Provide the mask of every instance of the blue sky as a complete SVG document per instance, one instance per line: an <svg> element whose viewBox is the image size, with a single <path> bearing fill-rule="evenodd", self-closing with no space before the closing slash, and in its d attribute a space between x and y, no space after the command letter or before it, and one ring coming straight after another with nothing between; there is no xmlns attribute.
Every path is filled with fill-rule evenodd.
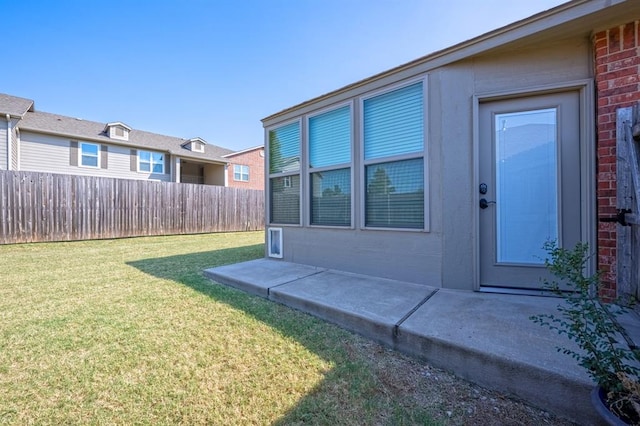
<svg viewBox="0 0 640 426"><path fill-rule="evenodd" d="M3 41L0 92L35 100L36 109L101 122L120 121L134 128L184 138L200 136L210 143L237 150L263 144L263 131L260 119L299 103L430 53L469 39L560 4L563 0L241 0L22 0L3 2L0 32Z"/></svg>

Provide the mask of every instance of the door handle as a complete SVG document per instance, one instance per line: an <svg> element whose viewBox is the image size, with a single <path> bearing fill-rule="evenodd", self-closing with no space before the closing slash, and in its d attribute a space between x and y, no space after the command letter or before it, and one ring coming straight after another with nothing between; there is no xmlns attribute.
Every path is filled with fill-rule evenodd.
<svg viewBox="0 0 640 426"><path fill-rule="evenodd" d="M479 200L479 205L481 209L485 209L491 204L496 204L496 202L494 201L488 201L484 198L483 198Z"/></svg>

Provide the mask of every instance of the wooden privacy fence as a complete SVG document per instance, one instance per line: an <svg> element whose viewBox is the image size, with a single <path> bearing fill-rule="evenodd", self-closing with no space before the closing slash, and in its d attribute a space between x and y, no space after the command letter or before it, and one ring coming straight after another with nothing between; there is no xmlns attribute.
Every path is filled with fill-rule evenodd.
<svg viewBox="0 0 640 426"><path fill-rule="evenodd" d="M116 238L140 236L257 230L264 229L264 191L204 185L117 179L99 177L64 175L30 172L0 171L0 244Z"/></svg>
<svg viewBox="0 0 640 426"><path fill-rule="evenodd" d="M623 298L640 299L640 104L633 107L622 108L617 110L617 163L616 167L618 223L617 232L617 280L618 292Z"/></svg>

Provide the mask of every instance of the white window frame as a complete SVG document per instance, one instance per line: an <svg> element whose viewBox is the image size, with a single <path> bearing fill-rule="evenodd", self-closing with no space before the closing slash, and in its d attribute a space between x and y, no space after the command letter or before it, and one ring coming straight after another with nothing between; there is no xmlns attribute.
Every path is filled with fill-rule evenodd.
<svg viewBox="0 0 640 426"><path fill-rule="evenodd" d="M163 153L155 151L138 150L137 153L138 173L159 174L165 174L166 167L165 163L166 159L166 155ZM159 163L153 162L153 153L157 154L161 154L163 156L162 163L162 173L153 172L154 165ZM149 161L141 161L141 153L149 153ZM141 163L149 163L149 171L143 171L140 167Z"/></svg>
<svg viewBox="0 0 640 426"><path fill-rule="evenodd" d="M250 173L250 169L248 165L233 164L233 168L234 166L233 173L233 177L234 181L245 182L249 182ZM236 179L236 174L240 175L240 179ZM239 168L239 171L236 171L236 168ZM242 172L246 169L246 173ZM244 179L245 174L246 175L246 179Z"/></svg>
<svg viewBox="0 0 640 426"><path fill-rule="evenodd" d="M101 167L101 148L100 144L95 143L83 142L79 142L78 151L78 166L87 168L98 169ZM97 147L97 153L95 156L92 154L87 154L83 153L83 146L93 146ZM96 166L83 164L83 156L89 157L93 157L97 158Z"/></svg>
<svg viewBox="0 0 640 426"><path fill-rule="evenodd" d="M430 224L429 205L430 183L428 179L429 173L429 152L428 93L428 81L427 74L423 76L405 81L382 89L367 93L359 97L359 152L360 165L358 170L360 182L362 182L361 188L359 188L360 204L361 207L359 212L360 226L360 230L367 230L403 232L430 232ZM364 101L417 83L422 81L423 93L423 151L419 152L365 160L364 121ZM366 167L373 164L395 162L418 158L423 158L424 206L424 221L423 228L370 227L366 226Z"/></svg>

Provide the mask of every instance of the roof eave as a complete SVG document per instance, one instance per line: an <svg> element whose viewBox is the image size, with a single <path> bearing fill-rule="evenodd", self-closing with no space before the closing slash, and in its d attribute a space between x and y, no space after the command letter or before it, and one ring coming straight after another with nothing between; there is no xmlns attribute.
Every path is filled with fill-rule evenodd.
<svg viewBox="0 0 640 426"><path fill-rule="evenodd" d="M259 149L264 149L264 145L260 145L253 147L249 148L239 151L232 152L228 154L223 155L222 157L225 158L233 156L239 155L252 151Z"/></svg>

